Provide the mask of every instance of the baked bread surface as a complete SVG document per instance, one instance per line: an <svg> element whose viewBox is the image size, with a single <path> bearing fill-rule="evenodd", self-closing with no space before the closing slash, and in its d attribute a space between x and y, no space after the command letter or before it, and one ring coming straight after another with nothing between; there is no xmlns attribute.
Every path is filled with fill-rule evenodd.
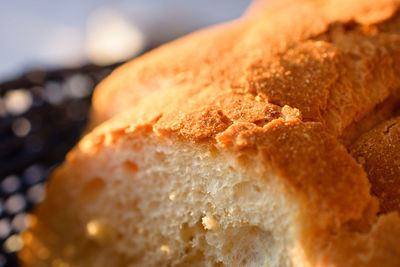
<svg viewBox="0 0 400 267"><path fill-rule="evenodd" d="M397 141L378 135L397 113L400 83L400 30L399 1L284 1L257 1L240 20L198 32L161 47L119 68L95 90L91 127L96 127L68 155L64 164L56 170L50 182L46 199L35 211L39 222L24 234L25 246L19 256L27 266L50 266L54 261L73 266L291 266L400 266L400 245L399 191L394 189L398 184L399 163L396 159ZM387 159L377 164L374 160L374 154ZM389 185L381 179L390 179Z"/></svg>

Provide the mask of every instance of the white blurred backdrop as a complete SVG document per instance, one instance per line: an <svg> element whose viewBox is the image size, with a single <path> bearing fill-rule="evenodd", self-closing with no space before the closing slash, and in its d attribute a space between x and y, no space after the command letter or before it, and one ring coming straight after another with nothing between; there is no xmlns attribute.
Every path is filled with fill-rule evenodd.
<svg viewBox="0 0 400 267"><path fill-rule="evenodd" d="M14 77L32 68L42 68L49 69L53 68L74 67L89 63L104 65L128 59L144 49L173 39L179 36L208 25L237 18L246 10L251 0L122 0L69 0L65 1L43 0L0 0L0 82Z"/></svg>

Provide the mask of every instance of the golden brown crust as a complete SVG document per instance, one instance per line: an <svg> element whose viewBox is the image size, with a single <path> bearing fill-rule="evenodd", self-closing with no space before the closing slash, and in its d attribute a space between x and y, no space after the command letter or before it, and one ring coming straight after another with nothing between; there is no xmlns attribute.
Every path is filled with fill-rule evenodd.
<svg viewBox="0 0 400 267"><path fill-rule="evenodd" d="M378 125L383 122L397 115L399 111L399 105L400 99L396 96L392 96L383 102L377 105L374 109L370 110L368 114L361 119L361 120L350 125L345 129L340 137L342 143L347 147L351 145L363 134L371 130Z"/></svg>
<svg viewBox="0 0 400 267"><path fill-rule="evenodd" d="M307 207L309 216L313 218L315 224L322 228L329 226L332 230L347 221L359 219L371 200L369 193L369 185L362 170L349 156L345 148L340 145L335 139L324 131L320 123L303 123L294 119L276 119L262 128L250 123L240 123L234 124L226 131L217 137L218 144L224 146L233 146L239 150L251 147L259 149L259 156L258 160L263 166L267 166L281 177L283 182L301 199ZM352 189L357 188L357 193Z"/></svg>
<svg viewBox="0 0 400 267"><path fill-rule="evenodd" d="M190 95L207 90L211 93L230 92L245 94L261 95L270 102L280 106L289 105L299 109L305 119L324 122L331 131L339 134L349 125L365 116L374 106L383 101L400 86L397 76L399 76L400 38L398 34L393 34L394 25L385 21L391 18L397 10L399 1L292 1L274 1L251 15L244 16L241 20L222 26L202 31L171 43L129 63L116 71L97 88L94 98L93 120L95 124L105 120L135 104L155 91L164 90L172 90L190 84L190 89L180 89L184 95L190 90Z"/></svg>
<svg viewBox="0 0 400 267"><path fill-rule="evenodd" d="M370 131L361 136L351 148L351 152L354 158L361 164L368 175L372 188L372 193L376 195L380 201L380 212L383 213L394 211L400 212L400 118L398 117L387 121Z"/></svg>

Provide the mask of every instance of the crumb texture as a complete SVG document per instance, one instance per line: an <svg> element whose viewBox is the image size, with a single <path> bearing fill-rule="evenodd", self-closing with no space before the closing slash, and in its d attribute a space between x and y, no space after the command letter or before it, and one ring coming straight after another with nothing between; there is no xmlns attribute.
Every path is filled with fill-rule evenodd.
<svg viewBox="0 0 400 267"><path fill-rule="evenodd" d="M255 180L238 168L237 159L215 154L206 146L200 148L154 144L154 139L137 141L124 139L119 141L111 151L104 150L94 157L100 161L115 152L118 160L113 163L118 167L106 171L100 170L93 159L86 163L83 158L76 159L68 166L59 169L60 176L55 177L50 184L48 198L56 198L63 201L73 200L70 209L63 210L64 202L46 201L38 210L38 214L42 219L39 224L26 234L33 235L31 247L23 252L22 258L35 266L49 266L57 259L72 266L260 266L285 266L289 262L287 249L293 241L288 237L274 236L273 232L288 232L288 216L294 208L285 204L279 186L273 186L275 177L265 177L267 181ZM70 181L73 176L76 191L67 196L56 197L61 187ZM50 252L47 258L40 258L40 250L46 250ZM135 162L135 169L125 167L125 162ZM127 146L138 148L121 153L122 148ZM85 171L77 171L78 165L85 162ZM42 231L46 232L47 239L41 236ZM277 209L284 205L288 209ZM190 172L187 162L191 162ZM271 204L265 206L266 200Z"/></svg>

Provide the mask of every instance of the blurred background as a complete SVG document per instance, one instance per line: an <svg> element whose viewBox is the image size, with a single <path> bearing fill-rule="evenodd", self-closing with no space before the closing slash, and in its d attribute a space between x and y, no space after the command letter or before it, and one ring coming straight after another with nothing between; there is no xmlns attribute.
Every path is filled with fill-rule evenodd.
<svg viewBox="0 0 400 267"><path fill-rule="evenodd" d="M20 234L37 219L30 213L33 207L44 199L46 181L50 173L63 159L66 153L78 140L84 129L94 87L117 66L159 45L200 28L239 17L249 5L252 0L208 0L196 1L174 0L76 0L62 1L40 0L0 1L0 193L0 266L19 266L16 254L24 245ZM60 262L55 262L53 267L69 267Z"/></svg>
<svg viewBox="0 0 400 267"><path fill-rule="evenodd" d="M62 1L40 0L33 1L27 0L14 0L12 1L0 1L0 56L1 60L0 71L0 81L6 80L34 67L52 68L65 67L75 67L90 62L102 64L107 64L121 61L131 57L149 47L155 46L202 27L235 18L241 15L249 4L251 0L208 0L196 1L174 0L76 0Z"/></svg>

